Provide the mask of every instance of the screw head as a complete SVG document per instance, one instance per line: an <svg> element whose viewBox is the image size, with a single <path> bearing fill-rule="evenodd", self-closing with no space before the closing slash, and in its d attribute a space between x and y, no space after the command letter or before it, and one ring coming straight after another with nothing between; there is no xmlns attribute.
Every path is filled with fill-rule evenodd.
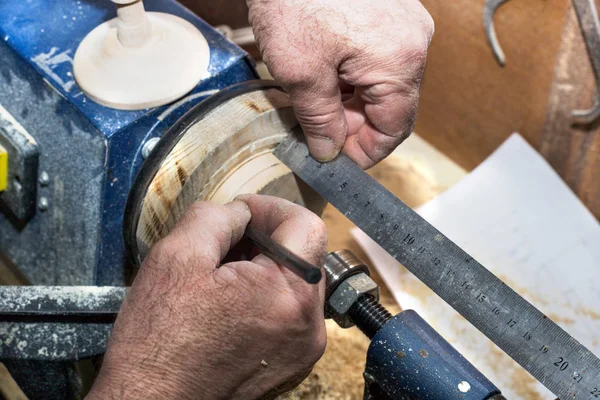
<svg viewBox="0 0 600 400"><path fill-rule="evenodd" d="M50 182L49 174L46 171L42 171L38 180L40 185L45 187L46 185L47 187Z"/></svg>
<svg viewBox="0 0 600 400"><path fill-rule="evenodd" d="M39 210L41 211L45 211L48 209L49 205L48 199L46 197L42 197L39 199L38 206Z"/></svg>

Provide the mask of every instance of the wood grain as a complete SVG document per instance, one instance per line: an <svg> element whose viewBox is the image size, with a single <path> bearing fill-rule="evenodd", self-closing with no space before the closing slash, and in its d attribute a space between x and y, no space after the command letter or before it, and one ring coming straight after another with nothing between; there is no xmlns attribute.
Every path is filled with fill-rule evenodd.
<svg viewBox="0 0 600 400"><path fill-rule="evenodd" d="M190 127L162 163L151 184L145 197L136 234L139 248L143 258L153 244L166 235L183 215L192 203L201 200L210 200L222 203L230 201L238 194L249 193L258 193L278 196L303 205L320 214L324 206L324 201L305 185L298 183L291 171L272 155L272 150L297 124L287 94L277 89L258 90L235 97L218 106Z"/></svg>

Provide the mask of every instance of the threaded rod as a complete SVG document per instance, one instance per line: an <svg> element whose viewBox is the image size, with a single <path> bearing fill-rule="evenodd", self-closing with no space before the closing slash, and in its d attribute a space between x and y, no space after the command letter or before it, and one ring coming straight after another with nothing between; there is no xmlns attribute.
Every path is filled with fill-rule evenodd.
<svg viewBox="0 0 600 400"><path fill-rule="evenodd" d="M392 316L373 296L368 295L364 295L353 305L349 312L350 319L361 331L371 339L374 337L377 332Z"/></svg>

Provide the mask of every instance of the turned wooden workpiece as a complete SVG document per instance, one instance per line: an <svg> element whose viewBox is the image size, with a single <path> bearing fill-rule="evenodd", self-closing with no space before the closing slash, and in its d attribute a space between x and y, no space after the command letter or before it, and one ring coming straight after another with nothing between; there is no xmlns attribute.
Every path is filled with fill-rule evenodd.
<svg viewBox="0 0 600 400"><path fill-rule="evenodd" d="M273 150L297 124L287 93L275 88L251 91L225 101L209 112L187 129L179 141L162 162L146 193L140 215L136 235L138 249L143 259L151 246L167 234L179 220L192 203L202 200L210 200L223 204L232 200L239 194L256 193L278 196L303 205L320 215L325 203L313 190L295 178L294 174L272 154Z"/></svg>

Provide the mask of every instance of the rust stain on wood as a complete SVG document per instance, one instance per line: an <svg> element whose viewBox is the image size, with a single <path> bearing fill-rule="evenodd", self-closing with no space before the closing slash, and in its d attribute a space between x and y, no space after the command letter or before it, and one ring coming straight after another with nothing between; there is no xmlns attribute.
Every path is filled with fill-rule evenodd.
<svg viewBox="0 0 600 400"><path fill-rule="evenodd" d="M251 109L258 113L262 113L262 109L254 102L250 100L245 100L244 103Z"/></svg>
<svg viewBox="0 0 600 400"><path fill-rule="evenodd" d="M178 164L180 163L176 163L177 171L177 176L182 187L184 186L189 176L187 172Z"/></svg>
<svg viewBox="0 0 600 400"><path fill-rule="evenodd" d="M162 237L162 229L164 224L156 211L152 205L148 205L148 211L150 215L149 222L147 226L149 230L148 234L149 234L154 242L159 241Z"/></svg>

